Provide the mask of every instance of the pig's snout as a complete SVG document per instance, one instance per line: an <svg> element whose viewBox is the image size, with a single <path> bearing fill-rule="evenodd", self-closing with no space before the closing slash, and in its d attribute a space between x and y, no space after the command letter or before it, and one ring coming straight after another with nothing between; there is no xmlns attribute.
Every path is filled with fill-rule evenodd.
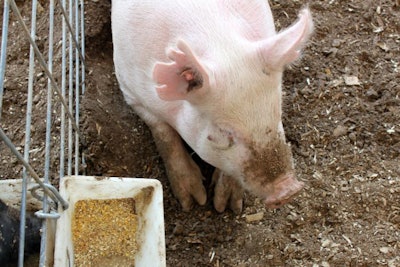
<svg viewBox="0 0 400 267"><path fill-rule="evenodd" d="M272 186L272 191L273 193L267 196L264 202L267 208L272 208L270 209L278 208L288 202L295 196L300 192L304 185L304 183L299 181L295 178L294 174L286 174L277 179Z"/></svg>

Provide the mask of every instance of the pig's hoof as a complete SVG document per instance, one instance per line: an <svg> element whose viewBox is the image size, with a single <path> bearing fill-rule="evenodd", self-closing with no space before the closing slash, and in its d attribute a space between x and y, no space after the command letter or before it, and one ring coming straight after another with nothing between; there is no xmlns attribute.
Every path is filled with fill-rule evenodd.
<svg viewBox="0 0 400 267"><path fill-rule="evenodd" d="M194 204L194 199L200 206L205 205L207 197L206 196L206 192L204 188L205 187L198 189L197 192L192 193L192 195L186 196L184 198L180 198L178 197L180 203L182 207L183 211L187 212L191 210L193 208Z"/></svg>
<svg viewBox="0 0 400 267"><path fill-rule="evenodd" d="M175 180L170 178L171 187L175 196L178 200L182 207L183 211L190 211L193 207L195 201L200 205L205 205L207 200L207 196L205 188L202 183L202 179L196 176L196 177L190 176L192 177L187 177L187 179L183 181L181 180Z"/></svg>
<svg viewBox="0 0 400 267"><path fill-rule="evenodd" d="M213 182L215 186L214 191L214 198L213 200L215 209L220 213L224 212L228 205L231 210L236 214L240 214L242 212L243 204L243 195L244 191L241 185L234 179L230 177L225 175L218 169L216 169L213 175Z"/></svg>
<svg viewBox="0 0 400 267"><path fill-rule="evenodd" d="M237 199L231 198L230 201L230 209L236 214L240 214L242 212L243 206L243 190L239 198Z"/></svg>
<svg viewBox="0 0 400 267"><path fill-rule="evenodd" d="M217 193L214 197L214 207L216 211L220 213L224 212L227 207L229 201L229 209L231 209L235 214L239 214L242 212L243 206L243 190L239 190L241 192L233 193L229 196L223 195L217 195Z"/></svg>
<svg viewBox="0 0 400 267"><path fill-rule="evenodd" d="M189 199L181 200L180 203L182 207L182 210L185 212L189 212L193 207L194 204L192 198L187 198Z"/></svg>

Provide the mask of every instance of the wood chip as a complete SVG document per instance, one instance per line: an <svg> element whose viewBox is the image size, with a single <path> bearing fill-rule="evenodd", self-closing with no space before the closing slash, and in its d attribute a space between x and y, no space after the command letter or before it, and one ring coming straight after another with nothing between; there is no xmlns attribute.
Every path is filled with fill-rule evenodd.
<svg viewBox="0 0 400 267"><path fill-rule="evenodd" d="M344 80L346 85L351 86L357 85L361 85L360 81L359 81L358 77L354 76L344 76Z"/></svg>
<svg viewBox="0 0 400 267"><path fill-rule="evenodd" d="M258 212L258 213L246 215L245 218L247 223L257 222L263 219L264 213L265 212Z"/></svg>
<svg viewBox="0 0 400 267"><path fill-rule="evenodd" d="M386 254L388 253L390 248L388 247L381 247L379 250L381 253Z"/></svg>
<svg viewBox="0 0 400 267"><path fill-rule="evenodd" d="M389 48L387 44L382 42L378 42L377 45L379 48L386 52L390 51L389 50Z"/></svg>

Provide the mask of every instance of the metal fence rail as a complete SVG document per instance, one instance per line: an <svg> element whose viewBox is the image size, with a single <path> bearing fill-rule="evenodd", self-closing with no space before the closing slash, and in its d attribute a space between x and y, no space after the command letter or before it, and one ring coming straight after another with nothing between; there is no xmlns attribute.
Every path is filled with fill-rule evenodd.
<svg viewBox="0 0 400 267"><path fill-rule="evenodd" d="M50 180L59 180L65 175L78 175L83 159L79 151L79 100L85 90L85 64L84 57L85 53L84 26L84 0L50 0L44 5L45 12L41 11L41 16L47 15L48 19L48 31L45 36L38 36L37 27L38 7L43 8L37 0L33 0L30 12L30 18L24 17L14 0L4 0L0 63L0 139L5 142L0 142L1 154L5 152L7 146L23 168L21 177L9 177L13 178L22 178L21 211L20 237L18 259L18 266L23 266L24 262L25 229L26 211L26 197L28 193L28 185L35 181L43 192L42 201L42 210L36 213L38 217L43 218L42 237L39 266L46 266L47 223L51 220L57 218L55 208L49 204L52 200L67 209L68 205L59 195L57 191L51 184ZM7 109L3 109L3 100L10 94L5 87L5 80L13 79L12 74L7 74L7 47L10 36L9 26L14 22L19 26L30 46L29 57L29 68L27 76L27 85L24 89L26 94L25 123L25 140L21 149L8 136L9 129L14 125L6 125L3 115L9 115ZM47 90L47 95L45 116L45 134L43 138L44 148L44 157L40 165L41 171L31 165L32 144L38 136L31 134L33 113L42 112L33 104L33 100L42 90ZM47 84L42 88L36 80L38 73L42 73L47 78ZM40 49L37 41L38 37L42 37L47 40L45 48ZM60 71L55 71L54 63L62 61ZM53 169L50 164L57 160L58 171ZM55 127L54 121L59 121L59 127ZM55 143L53 140L55 135L59 137ZM58 35L60 39L53 39Z"/></svg>

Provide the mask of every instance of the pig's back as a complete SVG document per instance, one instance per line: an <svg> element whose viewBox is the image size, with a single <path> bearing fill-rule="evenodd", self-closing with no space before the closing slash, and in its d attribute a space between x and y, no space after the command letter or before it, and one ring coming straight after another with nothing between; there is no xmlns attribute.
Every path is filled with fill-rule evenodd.
<svg viewBox="0 0 400 267"><path fill-rule="evenodd" d="M157 103L161 101L156 94L154 89L156 85L152 78L152 70L156 61L167 62L171 61L166 57L166 48L174 47L178 39L185 40L198 57L212 57L219 52L214 50L234 45L235 38L239 36L262 38L275 33L272 17L269 8L263 0L231 1L201 0L203 1L183 0L156 1L152 0L112 0L112 24L115 68L120 85L128 103L135 104L151 101L153 108L160 107Z"/></svg>

